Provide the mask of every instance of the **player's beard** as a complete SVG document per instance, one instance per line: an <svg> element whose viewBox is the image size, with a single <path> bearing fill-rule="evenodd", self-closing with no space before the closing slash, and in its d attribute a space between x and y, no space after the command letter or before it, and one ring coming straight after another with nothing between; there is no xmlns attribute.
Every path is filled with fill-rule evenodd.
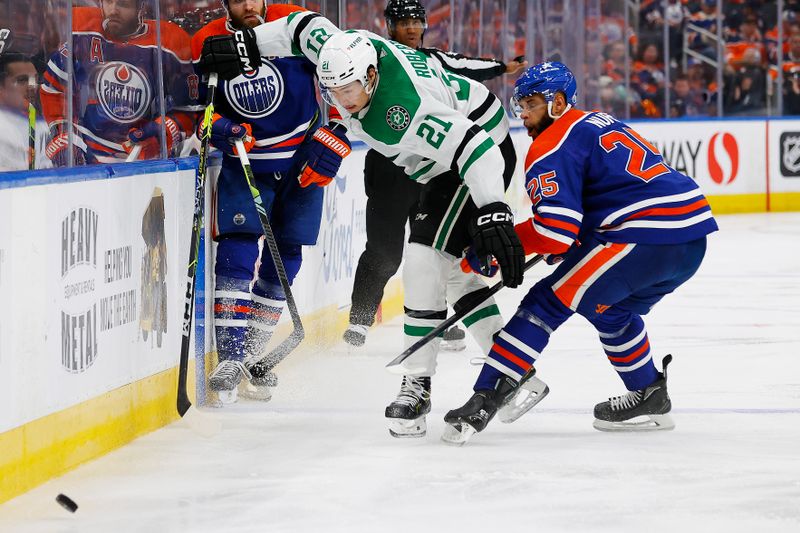
<svg viewBox="0 0 800 533"><path fill-rule="evenodd" d="M246 28L253 28L262 24L265 22L265 18L266 13L256 14L250 13L246 13L243 17L234 19L231 17L234 27L239 29Z"/></svg>
<svg viewBox="0 0 800 533"><path fill-rule="evenodd" d="M533 139L535 139L545 131L547 127L553 124L555 120L547 114L543 116L541 120L527 128L529 136Z"/></svg>

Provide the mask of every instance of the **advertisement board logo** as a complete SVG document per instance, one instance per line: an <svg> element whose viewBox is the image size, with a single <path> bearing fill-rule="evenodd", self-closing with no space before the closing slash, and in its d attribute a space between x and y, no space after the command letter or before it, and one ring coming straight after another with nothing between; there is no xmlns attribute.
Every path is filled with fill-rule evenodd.
<svg viewBox="0 0 800 533"><path fill-rule="evenodd" d="M720 185L727 185L733 182L737 177L739 166L739 151L737 142L735 138L732 134L725 132L717 132L711 138L708 144L708 169L711 180Z"/></svg>
<svg viewBox="0 0 800 533"><path fill-rule="evenodd" d="M141 312L139 320L139 325L143 338L146 342L152 332L158 348L162 346L163 334L167 333L167 297L166 276L168 267L167 262L167 249L165 231L165 204L163 191L157 186L153 192L149 203L142 218L142 237L146 245L142 259L141 282Z"/></svg>
<svg viewBox="0 0 800 533"><path fill-rule="evenodd" d="M800 176L800 132L790 131L781 134L780 139L780 170L783 177L796 177Z"/></svg>
<svg viewBox="0 0 800 533"><path fill-rule="evenodd" d="M71 373L81 373L93 364L97 355L98 324L97 305L94 297L98 255L97 251L99 218L98 214L89 207L79 207L72 209L61 221L61 259L60 270L63 286L63 307L61 311L61 358L62 366Z"/></svg>

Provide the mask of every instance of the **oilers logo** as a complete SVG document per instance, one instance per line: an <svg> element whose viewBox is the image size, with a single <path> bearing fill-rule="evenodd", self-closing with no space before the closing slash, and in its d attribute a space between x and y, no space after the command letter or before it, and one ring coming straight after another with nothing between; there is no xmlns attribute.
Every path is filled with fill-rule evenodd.
<svg viewBox="0 0 800 533"><path fill-rule="evenodd" d="M113 61L104 65L97 76L96 85L96 92L100 103L105 112L114 119L122 123L130 123L141 119L149 107L152 93L148 80L140 69L126 62Z"/></svg>
<svg viewBox="0 0 800 533"><path fill-rule="evenodd" d="M235 111L247 118L261 118L269 115L276 110L284 97L284 81L280 73L270 61L264 60L261 66L255 71L243 74L225 83L225 94L229 103Z"/></svg>

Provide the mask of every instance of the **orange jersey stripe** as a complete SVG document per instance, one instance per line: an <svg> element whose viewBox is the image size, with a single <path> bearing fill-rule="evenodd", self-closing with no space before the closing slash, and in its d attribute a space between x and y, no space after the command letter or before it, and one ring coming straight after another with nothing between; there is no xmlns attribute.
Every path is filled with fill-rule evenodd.
<svg viewBox="0 0 800 533"><path fill-rule="evenodd" d="M631 354L627 356L621 357L616 357L608 356L609 361L619 363L626 363L634 360L644 353L649 349L649 339L646 339L645 344L637 350Z"/></svg>
<svg viewBox="0 0 800 533"><path fill-rule="evenodd" d="M579 232L579 227L576 225L568 222L550 218L541 217L537 212L534 216L534 219L541 224L553 228L559 228L568 231L577 235Z"/></svg>
<svg viewBox="0 0 800 533"><path fill-rule="evenodd" d="M625 219L626 221L650 216L669 216L689 213L710 206L705 198L701 198L693 203L685 206L666 208L656 208L644 210Z"/></svg>
<svg viewBox="0 0 800 533"><path fill-rule="evenodd" d="M511 362L520 367L526 372L531 368L532 364L518 357L498 344L494 344L491 350L496 352Z"/></svg>
<svg viewBox="0 0 800 533"><path fill-rule="evenodd" d="M587 115L587 113L574 108L572 108L557 120L540 135L534 140L530 147L526 158L525 167L526 173L530 166L561 143L573 125Z"/></svg>
<svg viewBox="0 0 800 533"><path fill-rule="evenodd" d="M214 311L217 312L247 313L248 315L251 311L253 309L249 306L238 305L232 304L224 304L218 303L214 305Z"/></svg>
<svg viewBox="0 0 800 533"><path fill-rule="evenodd" d="M571 304L577 293L584 283L605 264L626 248L627 243L614 243L603 249L593 257L561 285L554 293L564 305L571 308Z"/></svg>

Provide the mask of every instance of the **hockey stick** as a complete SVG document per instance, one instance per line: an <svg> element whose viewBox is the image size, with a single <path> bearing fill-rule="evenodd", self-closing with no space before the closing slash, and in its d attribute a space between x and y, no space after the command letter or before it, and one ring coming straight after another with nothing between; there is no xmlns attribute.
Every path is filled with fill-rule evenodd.
<svg viewBox="0 0 800 533"><path fill-rule="evenodd" d="M29 170L34 170L36 162L36 110L33 99L36 88L36 78L32 76L28 78L29 99L28 112L28 138L29 142L28 155L28 166Z"/></svg>
<svg viewBox="0 0 800 533"><path fill-rule="evenodd" d="M237 153L243 169L246 182L251 192L269 251L277 272L280 283L284 293L294 329L288 337L279 345L265 356L248 368L253 378L262 378L300 344L305 335L303 326L290 286L275 238L263 203L258 189L255 185L255 178L242 140L237 140L235 144Z"/></svg>
<svg viewBox="0 0 800 533"><path fill-rule="evenodd" d="M193 319L194 301L196 282L197 260L199 251L205 196L205 183L212 117L214 113L214 100L218 78L216 73L209 73L205 113L202 125L202 135L195 191L193 222L187 271L187 279L181 347L178 378L177 401L177 411L182 418L192 405L187 393L187 382L190 338Z"/></svg>
<svg viewBox="0 0 800 533"><path fill-rule="evenodd" d="M142 150L142 148L141 144L134 144L131 150L126 159L126 162L132 162L137 160Z"/></svg>
<svg viewBox="0 0 800 533"><path fill-rule="evenodd" d="M441 334L471 312L477 307L504 287L503 281L481 290L476 294L472 300L458 310L452 315L386 365L387 370L393 373L400 374L414 373L413 370L403 367L402 363L413 354L433 339ZM543 259L543 255L535 255L524 264L524 271L528 270Z"/></svg>

